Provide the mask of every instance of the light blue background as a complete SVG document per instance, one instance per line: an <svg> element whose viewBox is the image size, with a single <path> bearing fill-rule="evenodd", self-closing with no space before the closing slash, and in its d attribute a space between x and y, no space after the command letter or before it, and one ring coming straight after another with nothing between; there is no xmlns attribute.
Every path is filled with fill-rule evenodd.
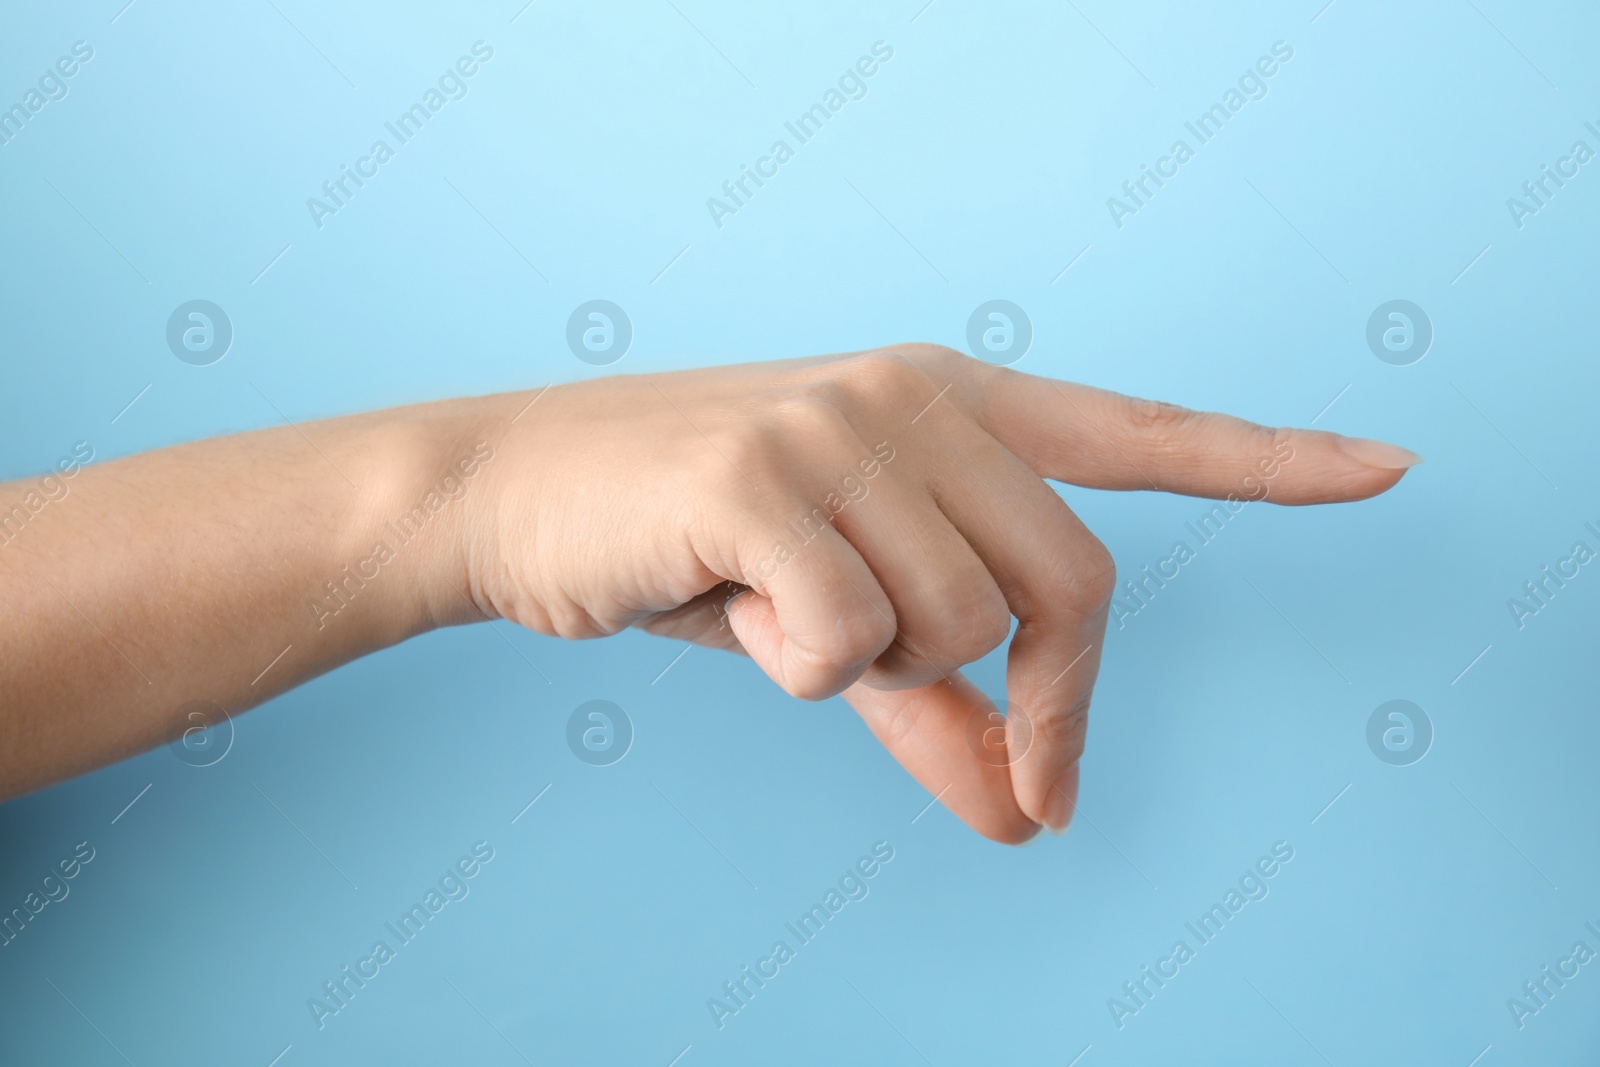
<svg viewBox="0 0 1600 1067"><path fill-rule="evenodd" d="M1282 424L1317 426L1400 441L1428 458L1386 497L1323 510L1249 508L1107 646L1075 827L1016 851L977 838L899 769L841 702L798 703L731 656L672 643L639 635L571 645L494 624L433 634L337 671L239 720L228 757L197 769L160 750L0 808L0 910L85 838L97 857L0 957L0 1062L21 1064L606 1063L903 1063L1134 1064L1593 1063L1600 1052L1600 965L1590 965L1519 1032L1505 1003L1600 921L1595 636L1600 630L1600 575L1587 568L1519 632L1505 602L1600 519L1593 449L1595 241L1600 175L1592 163L1519 231L1504 203L1600 119L1596 11L1583 4L1468 3L1108 4L831 3L780 10L703 1L337 5L97 0L0 14L0 104L8 105L78 39L96 56L0 155L1 476L32 475L86 439L102 459L225 431L419 400L598 376L929 340L960 346L972 308L1000 296L1026 308L1037 337L1019 368ZM480 838L497 858L320 1032L308 1000ZM495 59L320 232L304 204L480 38ZM896 859L720 1032L705 1004L879 839ZM880 39L895 57L738 215L714 227L704 203ZM1121 230L1104 203L1280 39L1295 58ZM1280 839L1296 858L1121 1031L1106 1004ZM1130 574L1166 555L1200 501L1062 490ZM628 757L605 769L580 764L563 743L567 715L595 697L621 704L638 730ZM227 308L237 335L225 360L201 369L176 360L162 338L171 309L196 297ZM626 307L637 336L615 368L587 367L563 343L568 312L595 296ZM1394 368L1366 349L1367 315L1391 297L1417 301L1438 331L1425 360ZM1367 716L1395 697L1418 702L1438 732L1425 760L1396 769L1367 750ZM1002 675L993 656L972 673L993 692Z"/></svg>

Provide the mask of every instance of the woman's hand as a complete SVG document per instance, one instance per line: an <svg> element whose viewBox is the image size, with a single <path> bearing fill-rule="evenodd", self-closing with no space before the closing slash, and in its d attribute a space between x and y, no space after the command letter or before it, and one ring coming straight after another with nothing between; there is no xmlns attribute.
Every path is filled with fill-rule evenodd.
<svg viewBox="0 0 1600 1067"><path fill-rule="evenodd" d="M599 380L526 393L436 402L201 441L0 486L0 617L0 797L12 796L189 733L356 658L437 626L499 616L562 638L601 636L630 626L747 653L789 693L813 700L842 692L896 759L961 818L985 835L1011 843L1068 823L1114 577L1110 555L1043 480L1305 504L1355 499L1387 490L1417 458L1401 448L1314 431L1276 430L991 367L935 346L903 346L863 354ZM1013 616L1006 720L958 671L1006 640Z"/></svg>
<svg viewBox="0 0 1600 1067"><path fill-rule="evenodd" d="M498 442L460 527L461 555L450 561L474 599L445 621L472 621L480 612L565 638L599 637L629 626L747 654L789 694L812 700L843 693L878 738L918 781L977 831L1002 842L1024 842L1042 825L1063 830L1073 815L1088 712L1115 581L1111 556L1043 479L1102 489L1152 489L1201 496L1300 504L1354 500L1386 491L1418 457L1396 446L1319 431L1273 429L993 367L937 346L907 345L850 355L601 380L484 400L484 435ZM958 669L1005 642L1014 616L1019 623L1009 649L1006 723Z"/></svg>

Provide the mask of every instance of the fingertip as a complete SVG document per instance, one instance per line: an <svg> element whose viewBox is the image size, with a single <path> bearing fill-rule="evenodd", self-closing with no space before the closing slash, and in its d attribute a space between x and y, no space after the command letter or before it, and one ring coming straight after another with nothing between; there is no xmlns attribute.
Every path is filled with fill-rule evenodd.
<svg viewBox="0 0 1600 1067"><path fill-rule="evenodd" d="M1348 437L1327 431L1298 430L1290 432L1291 451L1253 479L1260 493L1248 499L1264 499L1280 505L1294 506L1350 502L1376 497L1393 488L1413 468L1424 461L1420 455L1393 443L1366 438Z"/></svg>
<svg viewBox="0 0 1600 1067"><path fill-rule="evenodd" d="M1052 784L1045 801L1044 812L1045 827L1058 837L1068 829L1076 811L1080 780L1080 763L1075 760Z"/></svg>
<svg viewBox="0 0 1600 1067"><path fill-rule="evenodd" d="M1407 449L1389 442L1374 439L1337 435L1334 444L1341 452L1365 466L1385 470L1406 470L1423 462L1423 457Z"/></svg>
<svg viewBox="0 0 1600 1067"><path fill-rule="evenodd" d="M1015 827L1004 836L986 835L1000 843L1019 848L1027 847L1037 841L1043 827L1029 820L1024 819Z"/></svg>

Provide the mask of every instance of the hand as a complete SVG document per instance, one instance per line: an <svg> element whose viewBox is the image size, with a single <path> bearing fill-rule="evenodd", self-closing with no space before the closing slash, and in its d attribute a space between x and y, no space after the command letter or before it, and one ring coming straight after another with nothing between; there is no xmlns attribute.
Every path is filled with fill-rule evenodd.
<svg viewBox="0 0 1600 1067"><path fill-rule="evenodd" d="M933 345L907 345L852 355L600 380L485 400L499 425L512 419L463 527L461 568L479 610L566 639L608 635L628 626L746 653L789 694L814 701L842 693L899 762L971 827L1000 842L1025 842L1043 825L1060 831L1073 817L1089 706L1115 581L1111 556L1043 479L1102 489L1142 489L1307 505L1364 498L1390 489L1419 458L1396 446L1319 431L1276 429L996 368ZM958 670L1006 641L1013 617L1004 759L982 742L993 706Z"/></svg>

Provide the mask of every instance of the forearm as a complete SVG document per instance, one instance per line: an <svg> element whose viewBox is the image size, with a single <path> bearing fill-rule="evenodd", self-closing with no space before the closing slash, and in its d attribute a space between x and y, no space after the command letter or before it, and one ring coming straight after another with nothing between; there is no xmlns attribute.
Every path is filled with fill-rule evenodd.
<svg viewBox="0 0 1600 1067"><path fill-rule="evenodd" d="M234 714L340 664L437 626L476 618L461 547L471 496L492 460L497 415L515 396L422 405L187 444L88 467L44 485L34 478L0 486L0 797L15 795L170 740L185 728L178 709L199 699Z"/></svg>

